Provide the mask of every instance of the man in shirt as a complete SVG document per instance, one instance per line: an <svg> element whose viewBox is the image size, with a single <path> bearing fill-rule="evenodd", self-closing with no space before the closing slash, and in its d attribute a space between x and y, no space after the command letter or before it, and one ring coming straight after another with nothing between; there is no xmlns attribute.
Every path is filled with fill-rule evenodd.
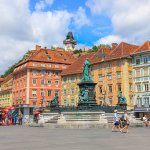
<svg viewBox="0 0 150 150"><path fill-rule="evenodd" d="M115 127L119 129L120 131L119 118L118 111L116 110L114 110L114 125L112 127L112 131L114 131Z"/></svg>

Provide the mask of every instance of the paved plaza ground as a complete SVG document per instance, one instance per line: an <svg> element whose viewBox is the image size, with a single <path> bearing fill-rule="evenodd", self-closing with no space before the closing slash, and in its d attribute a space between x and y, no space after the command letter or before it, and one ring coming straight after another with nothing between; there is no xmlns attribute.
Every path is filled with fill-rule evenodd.
<svg viewBox="0 0 150 150"><path fill-rule="evenodd" d="M150 128L142 127L134 128L130 128L129 133L111 132L111 129L56 129L58 128L52 129L49 128L35 127L16 126L4 127L0 126L0 150L128 150L146 150L150 149Z"/></svg>

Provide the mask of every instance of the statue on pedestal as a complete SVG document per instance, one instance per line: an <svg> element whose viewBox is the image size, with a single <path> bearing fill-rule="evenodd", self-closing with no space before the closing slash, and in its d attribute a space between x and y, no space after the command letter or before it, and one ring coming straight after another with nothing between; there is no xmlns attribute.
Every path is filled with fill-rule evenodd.
<svg viewBox="0 0 150 150"><path fill-rule="evenodd" d="M122 92L119 92L118 95L118 104L126 104L126 99L123 95L122 97Z"/></svg>
<svg viewBox="0 0 150 150"><path fill-rule="evenodd" d="M90 73L91 71L91 65L87 57L84 63L83 76L81 80L81 82L88 81L92 81L92 78Z"/></svg>
<svg viewBox="0 0 150 150"><path fill-rule="evenodd" d="M54 98L50 101L50 106L53 105L54 106L58 106L59 105L58 98L58 94L56 93Z"/></svg>

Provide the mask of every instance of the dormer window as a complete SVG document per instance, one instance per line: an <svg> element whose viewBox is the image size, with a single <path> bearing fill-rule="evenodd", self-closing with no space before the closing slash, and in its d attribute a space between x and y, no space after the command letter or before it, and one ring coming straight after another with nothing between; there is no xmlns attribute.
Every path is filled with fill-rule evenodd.
<svg viewBox="0 0 150 150"><path fill-rule="evenodd" d="M143 57L143 63L146 64L148 63L148 58L147 57Z"/></svg>
<svg viewBox="0 0 150 150"><path fill-rule="evenodd" d="M139 65L140 63L140 58L136 58L136 65Z"/></svg>

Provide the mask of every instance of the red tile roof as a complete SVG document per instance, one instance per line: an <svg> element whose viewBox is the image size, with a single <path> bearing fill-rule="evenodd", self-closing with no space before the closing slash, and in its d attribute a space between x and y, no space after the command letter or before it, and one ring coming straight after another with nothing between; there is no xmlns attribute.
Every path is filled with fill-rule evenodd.
<svg viewBox="0 0 150 150"><path fill-rule="evenodd" d="M91 63L93 63L91 64L100 62L105 58L112 52L111 48L105 47L107 48L102 48L99 50L94 54L93 55L92 59L91 57Z"/></svg>
<svg viewBox="0 0 150 150"><path fill-rule="evenodd" d="M1 83L4 79L5 78L1 78L0 76L0 81Z"/></svg>
<svg viewBox="0 0 150 150"><path fill-rule="evenodd" d="M12 73L10 74L3 78L3 79L1 83L2 84L3 84L12 79L13 77Z"/></svg>
<svg viewBox="0 0 150 150"><path fill-rule="evenodd" d="M30 56L28 57L17 65L17 66L21 66L20 65L25 63L29 61L43 62L58 63L67 64L71 64L76 60L75 56L71 53L59 48L54 50L49 49L45 49L41 48L41 49L34 51L34 53Z"/></svg>
<svg viewBox="0 0 150 150"><path fill-rule="evenodd" d="M137 48L134 52L134 55L136 53L143 52L149 50L150 50L150 41L145 41L147 42L143 42L145 43L143 44Z"/></svg>
<svg viewBox="0 0 150 150"><path fill-rule="evenodd" d="M86 54L80 57L71 65L61 73L62 76L75 74L79 74L82 73L83 69L83 65L86 58L90 59L88 60L90 61L93 55L93 53L89 54Z"/></svg>
<svg viewBox="0 0 150 150"><path fill-rule="evenodd" d="M126 57L133 53L138 47L137 45L134 45L123 42L122 42L106 57L106 60L118 59L119 58Z"/></svg>

